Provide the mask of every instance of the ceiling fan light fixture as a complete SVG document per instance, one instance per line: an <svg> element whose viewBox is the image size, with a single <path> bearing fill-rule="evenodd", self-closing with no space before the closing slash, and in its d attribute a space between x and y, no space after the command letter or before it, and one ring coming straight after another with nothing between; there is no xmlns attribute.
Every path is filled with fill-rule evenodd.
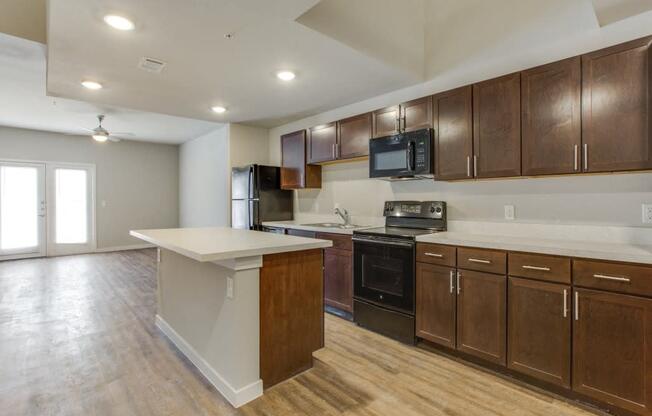
<svg viewBox="0 0 652 416"><path fill-rule="evenodd" d="M221 106L214 106L210 108L214 113L221 114L225 113L227 109L225 107Z"/></svg>
<svg viewBox="0 0 652 416"><path fill-rule="evenodd" d="M92 138L96 141L102 143L107 141L108 139L108 135L103 133L96 133L92 135Z"/></svg>
<svg viewBox="0 0 652 416"><path fill-rule="evenodd" d="M103 88L102 84L98 82L90 80L85 80L81 82L81 85L86 88L92 90L98 90Z"/></svg>
<svg viewBox="0 0 652 416"><path fill-rule="evenodd" d="M109 15L104 16L103 20L107 24L112 27L118 30L125 31L130 31L135 28L135 24L129 19L125 17L118 15L109 14Z"/></svg>

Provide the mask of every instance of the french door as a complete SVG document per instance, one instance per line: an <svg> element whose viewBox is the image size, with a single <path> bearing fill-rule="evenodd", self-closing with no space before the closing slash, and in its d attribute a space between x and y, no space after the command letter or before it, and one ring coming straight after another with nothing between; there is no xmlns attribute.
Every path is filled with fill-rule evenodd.
<svg viewBox="0 0 652 416"><path fill-rule="evenodd" d="M31 257L46 256L46 217L47 209L46 205L45 164L39 163L5 162L0 161L0 260Z"/></svg>
<svg viewBox="0 0 652 416"><path fill-rule="evenodd" d="M96 248L94 200L95 169L93 165L7 161L0 161L0 260L94 252Z"/></svg>

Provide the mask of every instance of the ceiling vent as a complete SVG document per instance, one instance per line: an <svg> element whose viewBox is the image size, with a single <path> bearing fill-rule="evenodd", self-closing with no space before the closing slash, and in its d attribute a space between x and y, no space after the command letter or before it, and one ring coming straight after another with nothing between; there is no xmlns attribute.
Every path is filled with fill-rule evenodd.
<svg viewBox="0 0 652 416"><path fill-rule="evenodd" d="M166 63L162 61L152 58L147 57L143 57L140 61L138 67L143 70L154 73L161 73L166 65Z"/></svg>

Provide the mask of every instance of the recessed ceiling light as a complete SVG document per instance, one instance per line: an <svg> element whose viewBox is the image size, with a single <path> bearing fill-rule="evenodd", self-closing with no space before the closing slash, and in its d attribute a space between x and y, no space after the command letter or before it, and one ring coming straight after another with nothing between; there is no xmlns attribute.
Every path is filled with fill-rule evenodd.
<svg viewBox="0 0 652 416"><path fill-rule="evenodd" d="M276 74L278 78L284 81L289 81L293 80L296 76L294 72L288 71L280 71Z"/></svg>
<svg viewBox="0 0 652 416"><path fill-rule="evenodd" d="M102 89L103 87L103 85L98 82L89 80L85 80L81 82L82 86L83 86L88 89L95 90Z"/></svg>
<svg viewBox="0 0 652 416"><path fill-rule="evenodd" d="M116 15L105 15L104 18L105 23L116 29L124 31L129 31L134 29L135 27L134 23L130 20L122 16Z"/></svg>
<svg viewBox="0 0 652 416"><path fill-rule="evenodd" d="M221 114L225 112L226 112L226 108L222 106L213 106L211 109L212 111L216 113Z"/></svg>

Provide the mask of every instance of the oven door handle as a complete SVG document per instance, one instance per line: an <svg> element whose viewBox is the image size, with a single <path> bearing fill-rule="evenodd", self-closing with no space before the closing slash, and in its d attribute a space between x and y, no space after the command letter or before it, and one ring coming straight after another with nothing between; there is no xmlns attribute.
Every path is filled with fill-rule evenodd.
<svg viewBox="0 0 652 416"><path fill-rule="evenodd" d="M390 246L410 248L414 248L414 243L410 242L389 241L385 240L367 239L368 238L353 237L352 240L353 242L357 242L374 244Z"/></svg>

